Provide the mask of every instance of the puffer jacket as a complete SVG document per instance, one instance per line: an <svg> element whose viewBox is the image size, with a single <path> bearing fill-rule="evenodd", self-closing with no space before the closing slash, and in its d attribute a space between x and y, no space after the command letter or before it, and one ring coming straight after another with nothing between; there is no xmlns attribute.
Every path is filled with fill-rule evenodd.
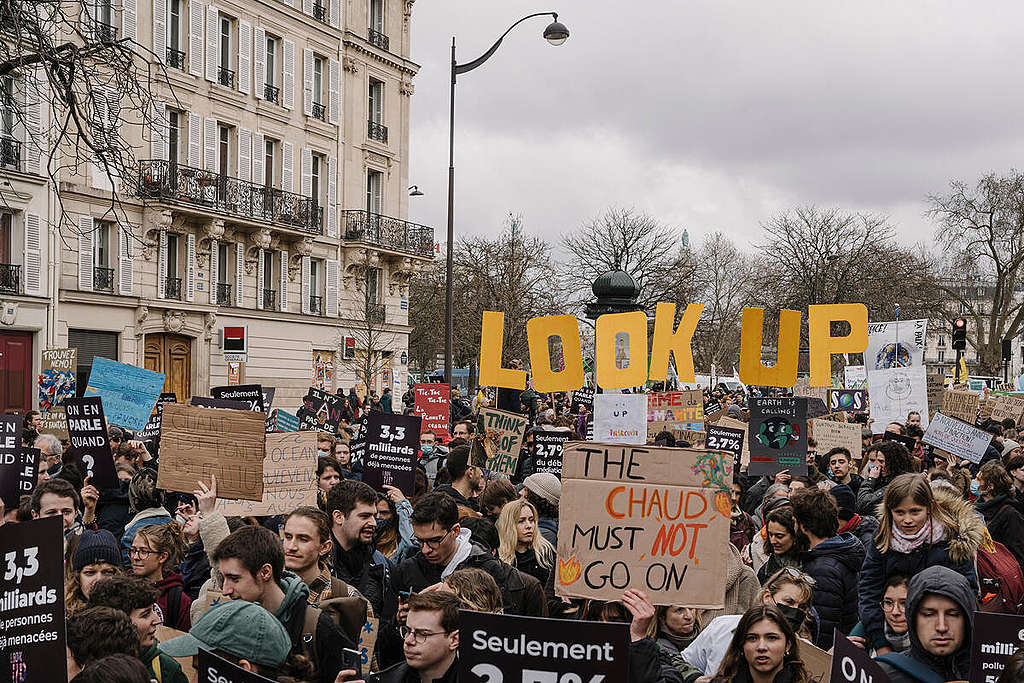
<svg viewBox="0 0 1024 683"><path fill-rule="evenodd" d="M871 515L875 514L876 509L880 506L883 500L886 489L892 478L888 477L879 477L877 478L865 477L856 495L856 511L863 516Z"/></svg>
<svg viewBox="0 0 1024 683"><path fill-rule="evenodd" d="M1017 508L1014 501L1007 495L996 497L988 501L976 501L975 506L977 511L983 515L990 534L993 540L1002 544L1012 553L1019 564L1024 568L1024 517Z"/></svg>
<svg viewBox="0 0 1024 683"><path fill-rule="evenodd" d="M858 574L864 561L865 551L859 539L850 532L827 539L803 554L803 571L814 579L813 604L821 618L815 645L826 650L832 647L835 627L846 634L857 624L857 596Z"/></svg>

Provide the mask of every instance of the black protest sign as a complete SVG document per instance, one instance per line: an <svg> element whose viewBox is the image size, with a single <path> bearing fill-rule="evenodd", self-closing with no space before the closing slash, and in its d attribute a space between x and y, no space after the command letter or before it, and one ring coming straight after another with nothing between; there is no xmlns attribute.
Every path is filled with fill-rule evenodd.
<svg viewBox="0 0 1024 683"><path fill-rule="evenodd" d="M574 415L578 415L581 408L585 408L588 413L593 413L594 396L595 392L594 388L584 387L573 392L570 407L570 413ZM511 412L519 412L518 409Z"/></svg>
<svg viewBox="0 0 1024 683"><path fill-rule="evenodd" d="M0 680L31 682L63 683L67 681L65 631L63 519L58 516L37 519L17 524L7 524L0 527L0 546L4 552L2 571L0 575L0 611L4 628L0 633L0 672Z"/></svg>
<svg viewBox="0 0 1024 683"><path fill-rule="evenodd" d="M139 440L153 442L154 446L151 451L155 456L158 452L160 431L162 422L162 406L167 403L177 403L176 393L161 393L157 401L155 408L143 430L136 435Z"/></svg>
<svg viewBox="0 0 1024 683"><path fill-rule="evenodd" d="M415 494L415 475L418 452L421 417L371 412L366 419L365 428L365 454L363 458L363 481L377 490L382 490L384 485L398 487L407 497Z"/></svg>
<svg viewBox="0 0 1024 683"><path fill-rule="evenodd" d="M563 444L574 437L570 430L543 430L539 429L532 432L533 442L531 447L533 459L533 469L534 473L547 472L561 476L563 460Z"/></svg>
<svg viewBox="0 0 1024 683"><path fill-rule="evenodd" d="M916 438L893 432L884 432L878 436L878 441L891 441L902 444L908 451L913 452L917 445Z"/></svg>
<svg viewBox="0 0 1024 683"><path fill-rule="evenodd" d="M865 650L856 646L836 628L830 676L830 680L836 682L847 681L857 683L868 680L872 683L889 683L890 680L878 664L871 659Z"/></svg>
<svg viewBox="0 0 1024 683"><path fill-rule="evenodd" d="M806 454L807 450L806 425L807 397L755 397L750 399L750 416L748 434L750 457L749 475L772 475L783 470L789 470L793 476L803 476L807 474Z"/></svg>
<svg viewBox="0 0 1024 683"><path fill-rule="evenodd" d="M351 427L353 434L352 438L349 443L351 463L363 464L366 452L366 442L365 435L366 417L362 417L352 423Z"/></svg>
<svg viewBox="0 0 1024 683"><path fill-rule="evenodd" d="M39 449L21 447L14 454L4 451L0 451L0 499L8 511L18 508L21 496L31 494L36 486L38 467L41 455Z"/></svg>
<svg viewBox="0 0 1024 683"><path fill-rule="evenodd" d="M23 417L16 415L0 415L0 490L3 494L3 501L8 509L16 508L18 497L13 498L13 506L9 497L13 495L13 491L17 490L17 474L21 466L21 440L23 428Z"/></svg>
<svg viewBox="0 0 1024 683"><path fill-rule="evenodd" d="M90 396L65 400L68 425L69 441L85 469L83 476L91 479L90 483L99 490L114 489L119 487L120 481L116 473L102 406L102 398L98 396Z"/></svg>
<svg viewBox="0 0 1024 683"><path fill-rule="evenodd" d="M256 673L247 670L204 649L200 649L198 655L197 680L206 683L273 683L273 679L266 678Z"/></svg>
<svg viewBox="0 0 1024 683"><path fill-rule="evenodd" d="M1005 667L1006 660L1020 648L1024 647L1024 616L977 611L974 616L972 639L971 668L969 680L973 682L996 683Z"/></svg>
<svg viewBox="0 0 1024 683"><path fill-rule="evenodd" d="M249 385L236 385L213 387L210 392L212 397L216 399L236 401L240 401L246 404L246 409L257 412L265 412L264 393L261 385L255 384Z"/></svg>
<svg viewBox="0 0 1024 683"><path fill-rule="evenodd" d="M567 630L565 620L517 616L460 610L459 621L460 632L458 665L461 681L518 682L522 681L595 683L602 681L619 682L628 680L629 626L623 623L577 621Z"/></svg>
<svg viewBox="0 0 1024 683"><path fill-rule="evenodd" d="M303 400L303 404L297 412L300 423L299 430L313 430L331 433L335 433L340 422L345 403L345 398L316 388L311 386Z"/></svg>
<svg viewBox="0 0 1024 683"><path fill-rule="evenodd" d="M252 410L249 403L245 401L226 399L193 396L190 402L192 406L223 409L242 410L253 412L258 412Z"/></svg>
<svg viewBox="0 0 1024 683"><path fill-rule="evenodd" d="M829 412L850 412L863 411L867 410L866 391L864 390L830 388L827 391L827 400Z"/></svg>
<svg viewBox="0 0 1024 683"><path fill-rule="evenodd" d="M264 411L269 415L276 392L276 387L262 387Z"/></svg>
<svg viewBox="0 0 1024 683"><path fill-rule="evenodd" d="M806 398L806 419L812 419L821 417L830 413L830 412L824 400L814 397L800 397L802 398Z"/></svg>
<svg viewBox="0 0 1024 683"><path fill-rule="evenodd" d="M735 460L738 460L743 448L744 430L727 427L723 427L715 424L708 424L706 430L706 435L704 448L707 450L716 450L728 452L733 455Z"/></svg>

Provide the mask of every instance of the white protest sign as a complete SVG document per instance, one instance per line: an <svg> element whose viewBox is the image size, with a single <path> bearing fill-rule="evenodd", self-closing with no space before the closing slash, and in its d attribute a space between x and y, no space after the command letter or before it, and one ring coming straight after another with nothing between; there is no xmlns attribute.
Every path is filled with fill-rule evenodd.
<svg viewBox="0 0 1024 683"><path fill-rule="evenodd" d="M964 422L937 412L933 418L922 440L928 444L975 463L979 463L984 455L992 439L992 434L976 428Z"/></svg>
<svg viewBox="0 0 1024 683"><path fill-rule="evenodd" d="M920 366L924 364L925 337L928 319L918 319L893 322L868 323L868 345L863 355L868 374L875 370L902 367Z"/></svg>
<svg viewBox="0 0 1024 683"><path fill-rule="evenodd" d="M594 441L610 443L645 444L647 439L647 394L597 394L594 398Z"/></svg>
<svg viewBox="0 0 1024 683"><path fill-rule="evenodd" d="M873 370L868 373L868 398L870 409L870 415L873 419L871 426L873 433L882 433L890 422L905 423L909 412L920 412L922 420L922 426L927 428L928 420L927 381L926 368L922 365L916 366Z"/></svg>

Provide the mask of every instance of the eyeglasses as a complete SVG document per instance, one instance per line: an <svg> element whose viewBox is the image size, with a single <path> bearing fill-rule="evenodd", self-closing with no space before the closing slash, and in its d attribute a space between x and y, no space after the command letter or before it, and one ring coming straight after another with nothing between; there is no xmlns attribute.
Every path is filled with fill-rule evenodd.
<svg viewBox="0 0 1024 683"><path fill-rule="evenodd" d="M906 612L906 599L899 600L886 599L882 601L882 607L885 612L894 612L898 606L901 612Z"/></svg>
<svg viewBox="0 0 1024 683"><path fill-rule="evenodd" d="M132 547L127 550L129 556L136 555L143 559L147 558L151 555L156 553L157 551L141 548Z"/></svg>
<svg viewBox="0 0 1024 683"><path fill-rule="evenodd" d="M786 566L783 571L789 576L796 579L801 579L813 587L816 583L814 578L792 566Z"/></svg>
<svg viewBox="0 0 1024 683"><path fill-rule="evenodd" d="M445 539L452 533L453 529L449 529L443 536L430 539L421 539L413 537L412 542L416 545L422 547L424 546L432 550L436 550Z"/></svg>
<svg viewBox="0 0 1024 683"><path fill-rule="evenodd" d="M415 644L421 644L426 641L427 638L438 635L447 635L447 631L431 632L416 629L412 629L407 626L401 626L399 630L403 640L408 638L411 635Z"/></svg>

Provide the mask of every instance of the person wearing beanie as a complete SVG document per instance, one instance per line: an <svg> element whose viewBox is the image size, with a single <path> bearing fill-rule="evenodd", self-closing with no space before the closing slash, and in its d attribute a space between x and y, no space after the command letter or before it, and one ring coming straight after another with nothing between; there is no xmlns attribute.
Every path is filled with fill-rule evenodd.
<svg viewBox="0 0 1024 683"><path fill-rule="evenodd" d="M66 614L70 616L80 611L86 607L93 587L100 581L122 573L120 548L112 533L105 530L94 531L86 530L82 533L77 547L72 557L72 571L65 587Z"/></svg>
<svg viewBox="0 0 1024 683"><path fill-rule="evenodd" d="M535 506L538 515L537 524L543 538L557 548L557 542L559 511L558 507L561 494L561 482L556 475L549 473L533 473L524 480L520 495Z"/></svg>
<svg viewBox="0 0 1024 683"><path fill-rule="evenodd" d="M1005 461L1010 455L1014 450L1020 448L1020 444L1016 441L1006 438L1008 439L1003 439L1003 447L1001 451L1001 455L1004 460Z"/></svg>
<svg viewBox="0 0 1024 683"><path fill-rule="evenodd" d="M879 525L877 518L869 515L861 515L856 512L856 495L849 485L836 485L829 490L836 501L839 509L840 535L847 532L855 535L867 551L874 543L874 538L877 533Z"/></svg>

